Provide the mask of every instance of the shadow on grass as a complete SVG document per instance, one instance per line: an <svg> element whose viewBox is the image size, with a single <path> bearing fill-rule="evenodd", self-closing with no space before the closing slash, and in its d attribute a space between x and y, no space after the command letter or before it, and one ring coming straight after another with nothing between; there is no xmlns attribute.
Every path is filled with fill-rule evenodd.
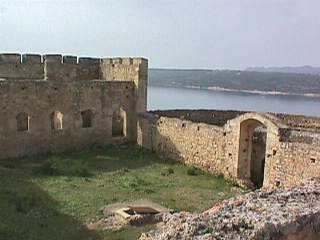
<svg viewBox="0 0 320 240"><path fill-rule="evenodd" d="M195 168L189 168L180 166L179 162L161 159L158 155L135 146L121 145L123 146L109 146L78 152L32 157L27 157L20 159L10 159L0 162L0 239L89 239L136 239L144 231L149 229L129 227L117 232L92 232L81 226L81 222L87 221L88 217L99 217L99 209L108 204L123 201L132 201L138 199L148 199L173 209L181 209L190 211L207 209L211 206L203 203L209 200L213 202L221 197L213 198L220 191L228 191L229 187L222 178L215 180ZM164 149L170 145L169 139L162 138L159 149ZM179 160L179 152L171 147L171 156ZM74 217L62 213L72 213ZM35 182L42 185L42 189L38 186ZM50 176L69 176L67 177L52 177ZM46 189L56 201L49 196ZM211 189L216 187L217 191Z"/></svg>
<svg viewBox="0 0 320 240"><path fill-rule="evenodd" d="M70 176L90 178L100 173L113 172L124 176L116 181L118 187L128 189L134 189L147 184L138 176L125 176L126 172L155 164L165 163L176 164L174 161L165 161L149 151L140 148L136 146L129 145L113 146L112 145L101 148L90 149L78 152L28 157L17 159L9 159L0 161L0 209L5 209L0 211L0 239L25 239L29 240L46 239L101 239L105 237L112 239L125 239L121 235L129 236L132 239L138 236L141 229L132 229L124 230L118 233L99 233L89 230L82 226L82 223L71 216L59 212L59 203L50 197L45 191L32 181L36 179L52 176Z"/></svg>
<svg viewBox="0 0 320 240"><path fill-rule="evenodd" d="M177 164L177 162L170 160L164 160L155 154L134 145L119 145L121 146L108 145L108 146L86 150L78 152L68 153L42 155L22 158L18 159L9 159L0 161L0 166L4 166L8 168L14 168L21 169L40 176L67 176L88 177L92 177L98 172L106 172L123 171L137 169L158 163L162 163Z"/></svg>
<svg viewBox="0 0 320 240"><path fill-rule="evenodd" d="M83 227L81 223L70 216L63 214L59 211L59 204L38 186L30 181L27 176L20 171L13 169L9 165L5 167L0 167L0 239L13 240L18 240L22 239L29 240L45 239L49 240L64 239L82 239L86 240L101 239L96 232L91 231Z"/></svg>

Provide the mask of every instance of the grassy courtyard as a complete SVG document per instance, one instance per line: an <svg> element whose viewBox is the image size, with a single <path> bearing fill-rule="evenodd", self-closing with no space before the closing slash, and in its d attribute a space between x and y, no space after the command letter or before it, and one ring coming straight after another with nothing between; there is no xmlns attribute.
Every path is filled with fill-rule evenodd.
<svg viewBox="0 0 320 240"><path fill-rule="evenodd" d="M134 227L128 227L117 232L99 231L92 231L85 228L83 224L94 218L99 218L102 214L100 209L107 204L144 199L149 200L175 210L179 211L183 210L195 212L201 212L220 200L239 194L240 190L222 178L204 173L198 170L164 159L160 159L157 155L133 146L108 146L104 148L75 153L23 158L18 160L0 161L0 238L5 240L18 239L30 240L41 239L53 240L60 239L82 239L87 240L110 239L136 239L142 232L148 230L154 226Z"/></svg>

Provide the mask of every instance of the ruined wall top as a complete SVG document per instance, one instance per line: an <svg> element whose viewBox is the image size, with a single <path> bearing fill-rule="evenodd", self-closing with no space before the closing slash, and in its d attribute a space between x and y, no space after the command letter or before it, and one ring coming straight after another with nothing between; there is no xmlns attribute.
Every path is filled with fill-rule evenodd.
<svg viewBox="0 0 320 240"><path fill-rule="evenodd" d="M250 119L255 119L263 124L266 123L266 127L273 128L277 133L281 142L297 142L309 144L318 144L320 141L320 117L314 117L294 115L273 113L246 112L230 110L164 110L162 111L151 111L141 114L140 116L153 122L155 122L162 117L172 118L189 121L195 123L203 123L211 125L227 130L230 128L230 124L234 125Z"/></svg>
<svg viewBox="0 0 320 240"><path fill-rule="evenodd" d="M245 113L247 113L242 111L224 110L162 110L164 111L157 110L148 112L156 115L168 117L173 118L178 118L184 120L192 121L193 122L204 123L212 125L222 126L226 124L228 120L233 119Z"/></svg>
<svg viewBox="0 0 320 240"><path fill-rule="evenodd" d="M280 128L284 127L293 129L311 131L315 131L320 132L320 117L316 117L299 115L295 115L279 113L270 113L250 112L231 110L186 110L164 110L150 111L148 112L156 116L161 116L174 118L178 118L184 120L188 120L194 122L204 123L218 126L222 127L230 120L235 119L245 114L257 114L268 119L272 121Z"/></svg>
<svg viewBox="0 0 320 240"><path fill-rule="evenodd" d="M278 118L284 123L289 126L293 128L304 129L312 130L316 131L320 131L320 118L318 117L307 116L299 115L295 115L283 114L275 113L277 114L273 114Z"/></svg>

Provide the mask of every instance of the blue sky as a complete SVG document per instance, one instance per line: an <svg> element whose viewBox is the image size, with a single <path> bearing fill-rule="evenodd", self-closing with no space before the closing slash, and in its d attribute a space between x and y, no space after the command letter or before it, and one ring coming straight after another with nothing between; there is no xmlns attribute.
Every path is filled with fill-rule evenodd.
<svg viewBox="0 0 320 240"><path fill-rule="evenodd" d="M0 52L62 53L83 56L141 56L149 58L151 67L181 68L224 68L241 69L251 66L285 66L308 65L320 66L320 19L319 15L320 7L320 0L156 0L50 0L0 0Z"/></svg>

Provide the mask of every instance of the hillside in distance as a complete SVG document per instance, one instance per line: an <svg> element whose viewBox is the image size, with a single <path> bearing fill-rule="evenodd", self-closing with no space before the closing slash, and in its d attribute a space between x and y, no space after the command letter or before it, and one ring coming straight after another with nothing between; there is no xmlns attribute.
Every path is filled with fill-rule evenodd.
<svg viewBox="0 0 320 240"><path fill-rule="evenodd" d="M296 67L250 67L245 70L247 71L266 72L273 72L290 73L305 74L309 74L320 75L320 67L306 66L300 66Z"/></svg>
<svg viewBox="0 0 320 240"><path fill-rule="evenodd" d="M289 94L293 94L304 95L308 94L313 95L320 95L320 75L300 74L287 73L261 72L242 71L234 70L190 70L168 69L149 69L149 84L152 86L177 87L211 89L215 89L219 88L232 90L245 91L274 92L279 92Z"/></svg>

